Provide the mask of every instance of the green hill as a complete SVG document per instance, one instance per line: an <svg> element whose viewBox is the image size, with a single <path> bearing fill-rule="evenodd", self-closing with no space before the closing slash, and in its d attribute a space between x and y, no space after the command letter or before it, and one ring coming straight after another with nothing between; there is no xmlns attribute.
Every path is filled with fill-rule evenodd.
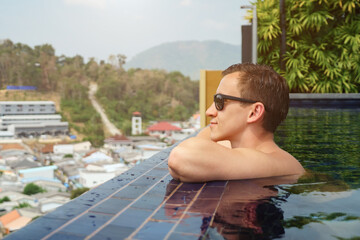
<svg viewBox="0 0 360 240"><path fill-rule="evenodd" d="M124 67L128 69L131 68L154 69L164 69L169 72L174 71L179 71L183 74L190 77L193 80L198 80L200 75L199 70L204 69L222 70L230 65L241 61L241 49L240 45L233 45L217 41L176 41L178 42L165 43L146 50L133 57Z"/></svg>

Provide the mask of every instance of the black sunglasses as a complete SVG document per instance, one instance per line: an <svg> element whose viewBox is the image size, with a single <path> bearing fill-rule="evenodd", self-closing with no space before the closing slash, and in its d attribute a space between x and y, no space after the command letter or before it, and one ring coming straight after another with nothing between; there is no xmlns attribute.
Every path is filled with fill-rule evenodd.
<svg viewBox="0 0 360 240"><path fill-rule="evenodd" d="M242 102L251 103L255 103L259 101L248 100L250 99L248 99L240 98L232 96L221 94L215 94L214 96L214 100L215 106L218 111L221 111L224 107L225 98L226 99L233 100Z"/></svg>

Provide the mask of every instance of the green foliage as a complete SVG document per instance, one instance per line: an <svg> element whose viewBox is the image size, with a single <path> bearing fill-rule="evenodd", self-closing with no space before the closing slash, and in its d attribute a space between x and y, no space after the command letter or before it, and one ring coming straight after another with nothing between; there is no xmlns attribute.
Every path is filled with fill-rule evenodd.
<svg viewBox="0 0 360 240"><path fill-rule="evenodd" d="M141 112L144 121L159 120L169 119L170 120L186 120L197 110L198 94L198 82L191 81L188 77L183 76L180 72L173 72L169 73L159 70L132 69L115 78L116 72L107 71L108 77L104 77L99 86L97 97L105 108L107 114L113 121L113 122L125 132L131 131L131 124L130 120L133 112L137 111Z"/></svg>
<svg viewBox="0 0 360 240"><path fill-rule="evenodd" d="M7 196L4 197L0 199L0 203L6 202L10 201L10 198Z"/></svg>
<svg viewBox="0 0 360 240"><path fill-rule="evenodd" d="M74 156L71 154L65 154L63 158L72 158Z"/></svg>
<svg viewBox="0 0 360 240"><path fill-rule="evenodd" d="M71 194L70 199L73 199L81 195L89 190L90 189L85 187L83 188L78 188L74 190L71 191Z"/></svg>
<svg viewBox="0 0 360 240"><path fill-rule="evenodd" d="M68 120L74 123L82 123L83 127L80 127L74 124L70 124L70 127L74 128L77 131L85 135L85 141L89 141L96 147L102 146L105 137L103 129L100 115L96 112L88 98L87 92L87 88L76 82L71 85L73 86L68 86L69 89L78 89L75 91L68 91L64 92L61 102L61 107L64 111L68 112L70 116Z"/></svg>
<svg viewBox="0 0 360 240"><path fill-rule="evenodd" d="M286 72L282 73L287 80L292 92L339 93L359 92L360 88L360 4L359 0L347 0L343 1L335 0L322 1L294 0L286 0L286 53L284 58L286 65ZM279 62L280 42L281 32L279 24L279 0L269 0L261 1L256 2L258 18L258 36L259 40L258 47L259 63L270 65L277 71L280 72Z"/></svg>
<svg viewBox="0 0 360 240"><path fill-rule="evenodd" d="M14 206L13 209L17 209L22 208L32 207L29 203L25 202L21 203L20 202L18 206Z"/></svg>
<svg viewBox="0 0 360 240"><path fill-rule="evenodd" d="M283 226L286 228L291 228L295 227L299 229L301 229L306 225L312 223L321 223L324 221L334 221L332 220L341 221L347 221L360 220L360 218L356 216L346 214L346 213L337 212L331 213L327 213L319 212L317 213L312 213L308 216L294 216L293 218L289 219L283 221Z"/></svg>
<svg viewBox="0 0 360 240"><path fill-rule="evenodd" d="M33 183L30 183L26 185L23 191L23 193L27 195L31 195L39 193L46 192L46 190L39 186Z"/></svg>

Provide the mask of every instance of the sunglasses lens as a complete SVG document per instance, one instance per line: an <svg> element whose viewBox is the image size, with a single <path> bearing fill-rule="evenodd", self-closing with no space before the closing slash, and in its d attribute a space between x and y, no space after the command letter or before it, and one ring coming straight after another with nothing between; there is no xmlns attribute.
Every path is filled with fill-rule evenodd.
<svg viewBox="0 0 360 240"><path fill-rule="evenodd" d="M214 101L216 109L220 111L221 110L223 109L224 105L224 100L221 96L221 95L216 94L214 97Z"/></svg>

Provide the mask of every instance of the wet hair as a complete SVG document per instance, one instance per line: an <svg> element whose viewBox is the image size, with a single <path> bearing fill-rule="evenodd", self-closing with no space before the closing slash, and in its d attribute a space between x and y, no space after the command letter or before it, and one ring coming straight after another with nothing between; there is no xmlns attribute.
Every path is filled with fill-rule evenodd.
<svg viewBox="0 0 360 240"><path fill-rule="evenodd" d="M239 72L239 85L240 97L262 102L266 109L263 121L263 128L270 132L274 132L280 123L286 118L289 107L289 88L285 79L276 72L270 66L249 63L233 64L221 73L224 76L235 72Z"/></svg>

